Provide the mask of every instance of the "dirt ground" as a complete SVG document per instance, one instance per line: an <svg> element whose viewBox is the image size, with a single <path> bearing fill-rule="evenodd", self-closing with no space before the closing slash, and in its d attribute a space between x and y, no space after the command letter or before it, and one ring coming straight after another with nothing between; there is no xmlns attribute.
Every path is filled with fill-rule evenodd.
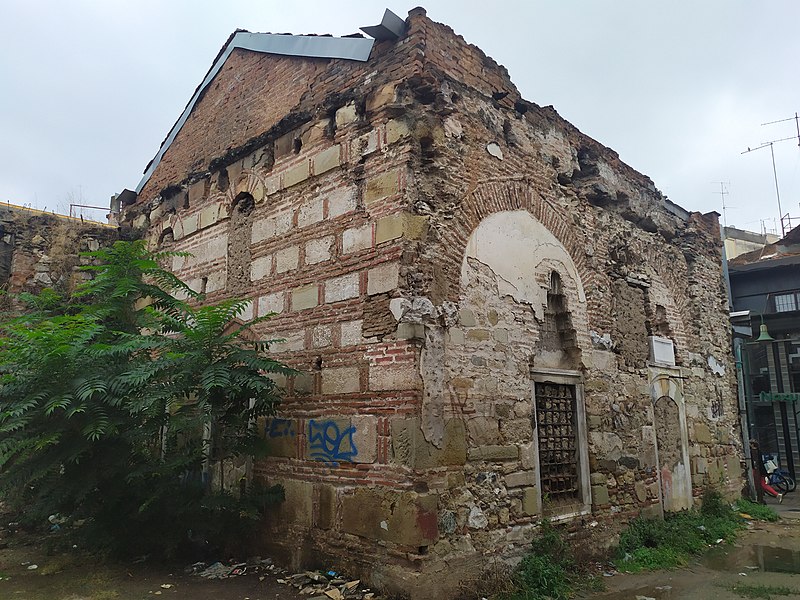
<svg viewBox="0 0 800 600"><path fill-rule="evenodd" d="M263 568L258 572L221 580L210 580L182 573L185 565L139 564L110 566L97 564L78 554L47 555L41 545L23 537L6 539L7 547L0 549L0 600L152 600L156 597L173 600L294 600L310 597L299 593L289 585L278 583L278 579L285 579L288 574L271 572ZM771 596L776 600L800 598L800 497L791 494L780 508L782 519L776 523L753 523L733 546L721 546L684 569L629 575L620 574L603 578L606 590L591 597L608 600L674 599L699 600L738 600L746 596L736 592L736 586L783 586L795 591L792 595ZM769 598L768 594L748 597Z"/></svg>
<svg viewBox="0 0 800 600"><path fill-rule="evenodd" d="M779 505L769 498L768 503L779 512L781 520L775 523L753 522L734 544L716 548L687 567L678 570L619 575L603 579L607 590L592 597L607 600L635 600L643 598L662 600L739 600L746 598L800 599L800 491L786 496L784 503ZM788 595L769 595L767 586L784 587L794 591ZM751 595L745 595L742 585L750 589Z"/></svg>
<svg viewBox="0 0 800 600"><path fill-rule="evenodd" d="M293 588L277 583L275 574L256 573L220 580L211 580L183 573L183 567L146 564L109 566L98 565L80 556L48 556L37 546L13 546L0 551L0 600L130 600L162 598L172 600L269 600L277 598L288 600L309 597L298 595ZM36 570L28 570L30 565L38 565Z"/></svg>

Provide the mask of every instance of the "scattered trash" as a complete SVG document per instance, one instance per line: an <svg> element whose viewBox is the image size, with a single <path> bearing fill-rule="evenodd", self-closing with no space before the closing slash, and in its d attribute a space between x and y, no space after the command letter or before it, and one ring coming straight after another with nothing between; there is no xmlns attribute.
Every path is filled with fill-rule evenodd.
<svg viewBox="0 0 800 600"><path fill-rule="evenodd" d="M220 562L216 562L211 565L202 571L198 573L201 577L212 579L219 579L228 577L234 569L234 567L225 565Z"/></svg>
<svg viewBox="0 0 800 600"><path fill-rule="evenodd" d="M715 544L719 544L723 542L724 541L723 538L720 538L715 541Z"/></svg>
<svg viewBox="0 0 800 600"><path fill-rule="evenodd" d="M173 587L173 584L161 584L161 586L160 587L164 589L169 589Z"/></svg>
<svg viewBox="0 0 800 600"><path fill-rule="evenodd" d="M184 569L184 573L189 574L196 574L203 570L208 566L207 563L200 561L188 566Z"/></svg>
<svg viewBox="0 0 800 600"><path fill-rule="evenodd" d="M34 570L38 569L38 565L36 564L29 564L31 565L27 566L27 570Z"/></svg>
<svg viewBox="0 0 800 600"><path fill-rule="evenodd" d="M739 575L742 576L746 577L747 575L748 574L744 572L740 572Z"/></svg>
<svg viewBox="0 0 800 600"><path fill-rule="evenodd" d="M294 587L301 596L306 596L311 600L377 600L378 596L368 588L364 587L361 580L347 578L333 570L323 571L305 571L293 574L288 573L283 569L276 567L271 559L256 556L248 558L246 562L236 563L232 561L208 563L197 562L184 568L184 573L211 579L222 579L257 574L259 582L264 582L269 574L273 576L276 583ZM171 584L162 584L162 589L166 586Z"/></svg>

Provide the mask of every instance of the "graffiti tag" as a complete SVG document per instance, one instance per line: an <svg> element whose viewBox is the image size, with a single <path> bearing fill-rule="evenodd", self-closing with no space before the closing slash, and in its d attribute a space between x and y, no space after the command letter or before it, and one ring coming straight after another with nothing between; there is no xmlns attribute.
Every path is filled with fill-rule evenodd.
<svg viewBox="0 0 800 600"><path fill-rule="evenodd" d="M358 453L353 437L356 429L353 425L341 430L334 420L318 421L309 419L308 438L311 457L315 460L324 462L334 467L338 467L338 461L351 461Z"/></svg>
<svg viewBox="0 0 800 600"><path fill-rule="evenodd" d="M266 429L266 435L270 438L292 437L296 436L294 422L288 419L274 418L268 422Z"/></svg>

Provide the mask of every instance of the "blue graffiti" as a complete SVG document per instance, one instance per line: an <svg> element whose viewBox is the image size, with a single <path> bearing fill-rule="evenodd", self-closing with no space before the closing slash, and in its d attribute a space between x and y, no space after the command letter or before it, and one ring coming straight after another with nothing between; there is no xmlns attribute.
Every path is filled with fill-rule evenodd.
<svg viewBox="0 0 800 600"><path fill-rule="evenodd" d="M316 460L324 462L334 467L339 467L338 461L351 461L358 453L353 437L356 428L351 426L341 431L337 423L331 420L319 422L309 419L308 439L311 457Z"/></svg>
<svg viewBox="0 0 800 600"><path fill-rule="evenodd" d="M268 423L266 429L266 435L270 438L293 437L296 435L294 422L292 420L277 418L273 418Z"/></svg>

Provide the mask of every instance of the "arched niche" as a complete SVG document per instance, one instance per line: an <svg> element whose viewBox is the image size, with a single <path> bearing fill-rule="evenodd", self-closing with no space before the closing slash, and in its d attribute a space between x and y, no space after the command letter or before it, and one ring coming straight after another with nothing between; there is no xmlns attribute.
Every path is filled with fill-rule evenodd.
<svg viewBox="0 0 800 600"><path fill-rule="evenodd" d="M586 299L583 285L572 257L556 236L528 212L523 210L497 212L484 218L473 231L468 240L462 262L461 275L462 287L468 279L468 272L472 267L471 260L477 261L492 270L496 277L498 290L501 295L510 295L519 303L529 304L539 320L543 319L544 310L547 304L547 294L551 269L544 268L544 263L556 264L561 278L574 286L577 301L585 305Z"/></svg>
<svg viewBox="0 0 800 600"><path fill-rule="evenodd" d="M655 431L657 466L659 477L661 502L664 512L674 512L690 509L692 505L692 488L688 446L688 433L685 403L679 379L668 373L660 373L651 379L651 397L653 401L653 426Z"/></svg>

